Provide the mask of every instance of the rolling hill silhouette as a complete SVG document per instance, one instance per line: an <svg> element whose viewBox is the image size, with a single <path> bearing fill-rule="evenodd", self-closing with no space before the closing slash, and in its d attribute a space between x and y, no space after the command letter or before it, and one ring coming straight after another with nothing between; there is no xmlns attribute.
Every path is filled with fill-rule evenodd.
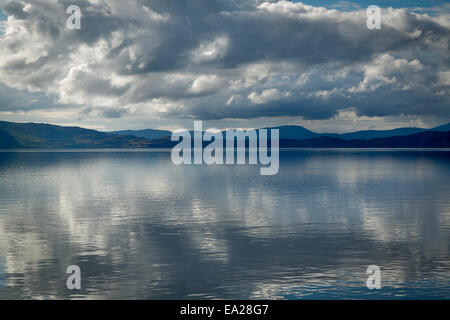
<svg viewBox="0 0 450 320"><path fill-rule="evenodd" d="M36 123L19 123L0 121L0 149L33 148L171 148L179 142L171 142L169 131L146 129L148 130L122 131L110 133L76 127L68 127ZM450 123L432 129L410 128L402 128L391 130L378 131L372 130L341 134L319 134L299 126L285 126L268 128L280 130L280 148L287 148L426 148L450 148ZM134 133L138 135L145 134L148 138L129 134Z"/></svg>

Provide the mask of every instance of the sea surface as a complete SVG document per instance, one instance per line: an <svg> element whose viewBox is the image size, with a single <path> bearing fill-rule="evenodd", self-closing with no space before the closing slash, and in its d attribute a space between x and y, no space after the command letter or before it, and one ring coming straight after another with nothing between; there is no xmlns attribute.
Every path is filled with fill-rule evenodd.
<svg viewBox="0 0 450 320"><path fill-rule="evenodd" d="M169 150L29 150L0 152L0 299L432 299L450 299L450 150L380 150L300 149L280 151L280 170L276 176L260 176L260 165L192 165L176 166L172 163ZM75 264L81 268L81 290L68 290L66 268ZM381 273L381 289L368 290L366 269L371 265L379 266Z"/></svg>

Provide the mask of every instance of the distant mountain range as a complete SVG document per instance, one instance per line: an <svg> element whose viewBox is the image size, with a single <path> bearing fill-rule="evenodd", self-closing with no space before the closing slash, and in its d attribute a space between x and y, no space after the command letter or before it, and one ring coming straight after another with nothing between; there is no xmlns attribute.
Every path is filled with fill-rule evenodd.
<svg viewBox="0 0 450 320"><path fill-rule="evenodd" d="M322 137L333 137L345 140L352 140L356 139L361 140L365 140L377 138L382 138L396 136L404 136L427 131L441 131L443 132L450 131L450 123L431 129L426 129L414 127L391 129L393 130L367 130L341 134L335 133L316 133L300 126L289 125L277 127L264 128L267 129L280 129L280 139L290 139L301 140ZM149 129L143 130L134 130L114 131L108 133L120 135L131 135L152 140L156 139L160 139L171 136L171 132L169 131Z"/></svg>
<svg viewBox="0 0 450 320"><path fill-rule="evenodd" d="M143 130L127 130L108 132L108 133L117 135L126 136L133 136L140 137L152 140L156 139L160 139L166 137L170 137L172 132L164 130L145 129Z"/></svg>
<svg viewBox="0 0 450 320"><path fill-rule="evenodd" d="M178 143L170 141L171 131L147 129L143 130L130 130L110 132L104 132L76 127L66 127L46 124L32 123L17 123L0 121L0 149L33 148L170 148ZM390 130L368 130L342 134L332 133L316 133L300 126L285 126L266 128L268 129L280 129L280 147L285 148L305 147L312 148L439 148L450 148L450 123L432 129L414 128L401 128Z"/></svg>
<svg viewBox="0 0 450 320"><path fill-rule="evenodd" d="M300 140L288 139L280 139L280 148L450 148L450 132L427 131L405 136L396 136L363 140L362 139L346 140L332 137L324 136L316 138Z"/></svg>
<svg viewBox="0 0 450 320"><path fill-rule="evenodd" d="M450 122L449 124L430 129L426 129L414 127L400 128L389 130L367 130L341 134L335 133L316 133L304 128L300 126L290 126L272 127L267 129L280 129L280 139L290 139L301 140L322 137L332 137L347 140L366 140L378 138L384 138L396 136L405 136L428 131L438 131L445 132L450 131Z"/></svg>

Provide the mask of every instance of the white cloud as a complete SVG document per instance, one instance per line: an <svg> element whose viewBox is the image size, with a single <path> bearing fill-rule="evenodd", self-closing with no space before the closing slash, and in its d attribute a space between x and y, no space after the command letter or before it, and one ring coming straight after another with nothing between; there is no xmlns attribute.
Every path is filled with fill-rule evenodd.
<svg viewBox="0 0 450 320"><path fill-rule="evenodd" d="M225 56L228 45L228 38L225 34L224 36L218 36L215 40L211 41L206 41L201 43L200 46L191 53L192 57L191 59L195 62L198 63L210 62L221 58Z"/></svg>
<svg viewBox="0 0 450 320"><path fill-rule="evenodd" d="M418 83L411 84L411 77L419 78L418 81L422 81L420 72L425 68L420 61L416 59L409 61L402 58L396 58L388 54L382 54L374 59L371 63L363 66L364 74L363 80L355 87L348 89L348 92L353 93L368 91L375 91L383 86L395 86L405 89L411 89L413 85L418 85ZM403 81L398 80L403 77Z"/></svg>
<svg viewBox="0 0 450 320"><path fill-rule="evenodd" d="M202 75L195 79L189 91L194 94L200 94L211 93L218 90L223 84L223 80L219 77L216 75Z"/></svg>
<svg viewBox="0 0 450 320"><path fill-rule="evenodd" d="M281 94L279 90L275 88L271 89L268 89L261 92L263 93L258 94L257 92L253 92L248 95L248 98L252 103L257 104L263 104L269 102L278 100L281 98Z"/></svg>

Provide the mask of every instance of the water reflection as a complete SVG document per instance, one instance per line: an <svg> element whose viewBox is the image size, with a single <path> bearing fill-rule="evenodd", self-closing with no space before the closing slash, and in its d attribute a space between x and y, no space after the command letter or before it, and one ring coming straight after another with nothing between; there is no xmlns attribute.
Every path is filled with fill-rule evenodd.
<svg viewBox="0 0 450 320"><path fill-rule="evenodd" d="M280 169L278 176L260 176L258 166L173 166L168 152L0 152L0 282L3 267L4 288L0 285L0 298L108 298L131 299L246 298L450 298L450 250L448 246L450 233L450 151L324 151L293 150L281 152ZM82 290L75 294L66 288L66 267L74 263L82 268ZM366 267L373 263L382 268L382 290L374 292L365 287Z"/></svg>

